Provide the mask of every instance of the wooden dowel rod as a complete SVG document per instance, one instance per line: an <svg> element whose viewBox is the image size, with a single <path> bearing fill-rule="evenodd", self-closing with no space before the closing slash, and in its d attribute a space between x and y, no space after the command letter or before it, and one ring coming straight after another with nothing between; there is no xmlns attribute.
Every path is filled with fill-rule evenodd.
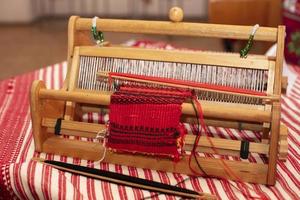
<svg viewBox="0 0 300 200"><path fill-rule="evenodd" d="M231 121L219 119L207 119L207 118L203 120L207 126L219 127L228 128L232 128L236 129L245 130L258 131L258 132L263 130L263 126L262 123L250 123L239 121ZM108 114L109 111L108 108L101 108L98 106L91 106L83 104L78 107L80 110L81 114L84 114L93 112L97 113ZM182 115L181 118L181 122L186 123L197 123L197 119L196 118L192 116Z"/></svg>
<svg viewBox="0 0 300 200"><path fill-rule="evenodd" d="M263 128L262 124L253 123L249 123L236 121L226 121L221 119L217 120L213 119L204 119L205 124L208 126L218 127L227 128L232 128L240 130L245 130L258 131L258 132L263 130ZM192 117L182 116L181 119L182 122L189 123L193 123L193 124L197 123L197 119L194 117Z"/></svg>
<svg viewBox="0 0 300 200"><path fill-rule="evenodd" d="M94 138L98 132L106 129L106 126L102 124L96 124L83 122L79 122L67 120L62 120L61 127L61 132L66 135L79 136L81 137ZM198 150L201 151L201 147L213 147L226 150L240 151L241 141L237 140L233 140L218 138L211 138L213 146L211 144L206 136L201 136L198 145ZM269 145L261 143L250 142L249 147L249 152L264 154L268 154ZM56 119L47 118L43 118L42 122L42 126L53 129L49 132L54 132L54 128L56 123ZM189 147L194 144L195 136L191 134L186 135L185 140L185 145L184 150L190 150Z"/></svg>
<svg viewBox="0 0 300 200"><path fill-rule="evenodd" d="M136 33L143 34L175 35L182 36L190 36L219 38L248 40L250 34L253 28L252 26L225 25L202 23L176 23L165 21L156 21L134 20L103 19L97 19L97 26L98 30L110 32ZM261 27L257 31L255 35L254 39L258 41L264 41L275 42L277 38L277 28ZM92 23L92 19L88 18L80 18L76 20L76 30L81 31L90 31Z"/></svg>
<svg viewBox="0 0 300 200"><path fill-rule="evenodd" d="M254 122L270 122L271 118L271 111L255 110L256 109L239 108L232 106L226 106L211 102L201 102L204 117L233 120L240 120ZM86 103L100 105L110 105L110 94L101 92L96 93L92 92L85 92L69 91L53 90L41 89L39 92L39 97L43 99L47 99L69 101L73 101L79 103ZM182 103L182 110L183 114L190 115L195 115L195 111L191 103Z"/></svg>
<svg viewBox="0 0 300 200"><path fill-rule="evenodd" d="M115 79L131 81L136 82L152 84L156 84L164 86L168 86L172 87L188 89L195 90L205 91L219 93L234 95L249 97L257 98L262 99L268 102L269 103L273 101L279 101L280 97L275 95L261 96L257 95L240 93L225 91L212 89L200 87L191 86L187 85L183 85L174 83L169 83L157 80L157 81L150 80L146 80L138 78L125 77L121 75L111 75L111 78ZM97 72L97 76L101 79L102 78L109 78L109 72L108 72L100 71L102 72Z"/></svg>

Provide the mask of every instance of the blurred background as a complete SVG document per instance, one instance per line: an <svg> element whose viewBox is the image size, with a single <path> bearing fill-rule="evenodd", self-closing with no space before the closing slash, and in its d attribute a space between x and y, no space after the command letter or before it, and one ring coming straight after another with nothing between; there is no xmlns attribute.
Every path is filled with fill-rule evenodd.
<svg viewBox="0 0 300 200"><path fill-rule="evenodd" d="M79 15L85 17L116 18L168 20L168 10L173 6L177 6L182 7L185 13L184 17L184 21L247 25L253 25L257 23L263 26L277 26L284 23L285 13L291 14L293 10L299 9L299 2L295 0L184 0L1 0L0 11L0 80L52 64L66 60L67 54L67 24L69 16L74 15ZM168 42L176 46L200 49L207 49L217 51L237 51L245 45L236 41L231 41L215 40L207 38L163 37L164 36L157 37L145 35L117 34L107 33L105 38L113 43L123 43L129 40L136 39L136 40L143 39ZM270 44L255 44L252 53L264 53L270 46Z"/></svg>

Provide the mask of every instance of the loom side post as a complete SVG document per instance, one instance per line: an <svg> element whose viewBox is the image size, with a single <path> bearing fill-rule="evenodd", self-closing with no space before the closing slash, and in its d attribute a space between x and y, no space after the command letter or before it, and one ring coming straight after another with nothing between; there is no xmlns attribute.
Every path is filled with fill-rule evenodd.
<svg viewBox="0 0 300 200"><path fill-rule="evenodd" d="M41 152L43 151L43 145L44 141L49 137L47 137L46 128L42 126L42 113L41 115L42 109L42 101L39 97L39 93L40 89L44 89L46 88L44 82L37 80L35 81L34 81L31 88L30 97L30 105L31 111L32 125L35 148L36 151Z"/></svg>
<svg viewBox="0 0 300 200"><path fill-rule="evenodd" d="M72 16L69 18L68 27L68 47L67 64L67 74L65 80L64 79L63 89L68 89L68 84L70 77L70 70L72 63L73 54L74 50L74 46L76 41L75 39L76 35L76 30L75 25L76 27L76 20L80 17L78 16Z"/></svg>
<svg viewBox="0 0 300 200"><path fill-rule="evenodd" d="M279 147L278 145L279 139L280 125L281 109L280 102L274 102L272 107L273 113L272 118L271 133L270 137L269 158L268 170L267 183L269 185L274 185L276 181L276 177L275 176L276 172L276 168L278 157L278 151ZM285 26L279 26L278 28L277 41L276 62L275 73L274 90L274 94L281 95L281 84L283 60L285 31Z"/></svg>
<svg viewBox="0 0 300 200"><path fill-rule="evenodd" d="M68 91L73 91L77 86L79 70L80 57L79 56L79 48L77 47L76 46L73 50L72 54L74 57L71 64L70 69L68 69L69 73L68 86ZM76 111L77 113L79 109L79 108L77 104L75 102L71 102L67 101L66 104L66 109L64 119L71 120L77 119Z"/></svg>
<svg viewBox="0 0 300 200"><path fill-rule="evenodd" d="M64 107L65 102L63 101L50 100L46 99L41 99L40 97L40 93L41 89L45 89L46 88L44 82L40 80L37 80L33 82L30 93L30 102L31 112L32 124L33 134L35 145L35 150L39 152L45 151L44 150L43 145L46 140L55 134L47 132L47 128L43 126L42 125L42 121L44 117L50 117L55 119L62 118L64 114Z"/></svg>

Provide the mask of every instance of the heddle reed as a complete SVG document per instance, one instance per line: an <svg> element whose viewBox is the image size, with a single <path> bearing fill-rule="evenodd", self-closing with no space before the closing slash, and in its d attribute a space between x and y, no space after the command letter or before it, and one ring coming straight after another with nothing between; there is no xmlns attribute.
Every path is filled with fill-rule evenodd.
<svg viewBox="0 0 300 200"><path fill-rule="evenodd" d="M40 80L33 83L31 94L31 104L34 140L37 151L64 155L93 160L100 160L104 150L101 142L89 142L64 138L58 134L77 136L93 139L102 130L106 129L106 125L81 122L77 121L84 113L104 111L108 112L113 87L108 85L107 81L99 80L98 72L108 72L127 73L146 76L160 77L197 82L239 89L252 92L242 94L234 91L213 91L209 89L194 89L201 104L206 125L243 130L250 130L262 132L263 136L262 142L249 142L249 153L256 153L265 155L269 158L266 164L241 161L225 160L226 165L235 173L237 177L228 175L219 158L197 157L206 174L230 179L271 185L275 184L275 172L281 138L280 129L284 132L285 128L280 126L280 106L281 84L284 35L284 27L272 28L260 27L254 37L255 41L264 41L277 43L277 57L269 57L261 55L250 55L246 58L240 58L238 54L231 54L219 52L176 50L165 50L134 48L112 45L99 47L91 44L90 37L91 19L71 17L69 24L68 73L62 90L48 90ZM239 39L247 40L252 27L176 22L99 19L96 26L103 31L177 35ZM181 159L174 164L171 159L151 157L108 151L103 161L111 163L189 174L194 174L188 164L188 155L182 155ZM218 138L201 137L196 151L204 153L213 153L212 149L216 149L220 155L240 156L243 141ZM195 123L195 110L190 102L183 102L181 122L186 123ZM185 137L183 149L187 152L191 150L195 139L195 135L189 134ZM59 128L59 134L55 133L58 118L62 118ZM197 170L196 161L192 160L192 167Z"/></svg>

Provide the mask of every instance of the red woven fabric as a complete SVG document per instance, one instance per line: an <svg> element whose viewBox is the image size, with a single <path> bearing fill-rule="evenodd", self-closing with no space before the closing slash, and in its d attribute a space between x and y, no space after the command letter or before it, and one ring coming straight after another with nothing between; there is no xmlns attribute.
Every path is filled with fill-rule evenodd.
<svg viewBox="0 0 300 200"><path fill-rule="evenodd" d="M109 119L110 117L109 133L107 145L110 148L120 151L149 154L153 155L168 156L178 159L180 155L179 149L183 146L181 141L186 133L184 126L180 123L181 109L181 105L186 98L191 96L191 93L183 90L163 89L139 87L135 86L122 86L119 91L114 93L111 98L110 110Z"/></svg>

